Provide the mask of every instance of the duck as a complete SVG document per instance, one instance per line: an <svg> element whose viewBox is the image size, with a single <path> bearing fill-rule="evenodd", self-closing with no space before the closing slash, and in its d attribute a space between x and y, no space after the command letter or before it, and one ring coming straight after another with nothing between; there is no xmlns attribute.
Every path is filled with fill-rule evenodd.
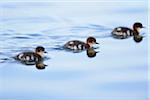
<svg viewBox="0 0 150 100"><path fill-rule="evenodd" d="M16 60L17 60L24 64L29 65L36 65L36 68L40 69L44 69L46 65L47 66L48 65L43 64L43 59L44 53L48 53L45 51L45 48L41 46L38 46L36 47L34 52L23 52L18 54L14 57L15 59Z"/></svg>
<svg viewBox="0 0 150 100"><path fill-rule="evenodd" d="M86 50L93 47L94 44L99 44L96 40L96 38L90 36L90 37L87 38L86 42L85 42L78 40L72 40L67 42L63 47L66 49L73 50L78 50L76 51L81 50Z"/></svg>
<svg viewBox="0 0 150 100"><path fill-rule="evenodd" d="M133 38L135 42L139 42L142 41L143 37L143 36L140 35L140 31L142 28L146 28L142 25L143 24L139 22L135 22L133 25L133 29L126 27L118 27L114 28L112 32L111 33L114 38L121 39L125 39L133 36Z"/></svg>

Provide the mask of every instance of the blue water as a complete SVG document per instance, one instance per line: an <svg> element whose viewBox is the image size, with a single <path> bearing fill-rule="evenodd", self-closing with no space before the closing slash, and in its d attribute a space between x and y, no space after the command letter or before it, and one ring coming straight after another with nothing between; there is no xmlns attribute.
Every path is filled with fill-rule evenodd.
<svg viewBox="0 0 150 100"><path fill-rule="evenodd" d="M129 0L124 1L118 0L114 1L80 2L1 2L0 5L0 100L26 100L30 99L43 100L148 100L148 38L147 34L148 34L147 28L144 29L140 32L145 36L142 42L138 43L134 43L133 38L122 40L113 39L110 34L113 28L119 26L125 26L132 27L133 23L137 21L142 22L143 25L147 27L148 18L147 0L142 1L138 0L131 1ZM15 61L12 57L21 52L26 51L32 51L35 47L40 45L44 46L49 53L45 55L47 59L43 62L48 65L44 70L39 70L34 66L27 66ZM88 36L95 36L97 40L100 44L96 50L98 52L95 57L91 58L88 57L86 51L78 53L69 52L62 49L61 46L68 41L74 39L85 41Z"/></svg>

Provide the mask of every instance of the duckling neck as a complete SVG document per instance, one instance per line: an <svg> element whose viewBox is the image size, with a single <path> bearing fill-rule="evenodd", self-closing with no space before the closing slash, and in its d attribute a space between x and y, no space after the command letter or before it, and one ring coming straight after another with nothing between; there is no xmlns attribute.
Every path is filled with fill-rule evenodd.
<svg viewBox="0 0 150 100"><path fill-rule="evenodd" d="M139 35L139 33L137 29L135 27L133 30L133 35L135 36Z"/></svg>
<svg viewBox="0 0 150 100"><path fill-rule="evenodd" d="M87 42L85 45L86 50L87 49L91 48L90 47L90 46Z"/></svg>
<svg viewBox="0 0 150 100"><path fill-rule="evenodd" d="M40 55L42 54L38 52L34 52L41 57L44 55Z"/></svg>

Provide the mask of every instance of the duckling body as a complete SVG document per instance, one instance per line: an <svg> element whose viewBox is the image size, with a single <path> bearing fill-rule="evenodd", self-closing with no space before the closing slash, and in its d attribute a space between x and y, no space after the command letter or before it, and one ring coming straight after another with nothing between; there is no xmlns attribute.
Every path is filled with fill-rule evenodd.
<svg viewBox="0 0 150 100"><path fill-rule="evenodd" d="M89 45L81 41L75 40L73 40L68 42L64 45L64 49L65 48L72 50L84 50L90 47L89 46Z"/></svg>
<svg viewBox="0 0 150 100"><path fill-rule="evenodd" d="M37 63L38 62L42 61L43 59L41 56L36 53L32 52L24 52L22 53L21 53L16 56L16 60L18 60L25 64L29 65L33 65Z"/></svg>
<svg viewBox="0 0 150 100"><path fill-rule="evenodd" d="M39 69L44 69L46 65L44 64L43 63L43 59L44 61L43 57L43 53L47 53L45 52L45 48L40 46L38 46L35 50L35 52L24 52L20 53L14 57L15 59L26 65L37 65L35 66Z"/></svg>
<svg viewBox="0 0 150 100"><path fill-rule="evenodd" d="M99 44L95 41L97 40L93 37L88 37L86 43L82 41L76 40L72 40L67 42L64 46L65 49L76 50L85 50L90 48L95 44Z"/></svg>
<svg viewBox="0 0 150 100"><path fill-rule="evenodd" d="M114 29L111 34L112 34L113 37L119 39L125 39L130 37L134 35L134 31L132 29L125 27L118 27Z"/></svg>

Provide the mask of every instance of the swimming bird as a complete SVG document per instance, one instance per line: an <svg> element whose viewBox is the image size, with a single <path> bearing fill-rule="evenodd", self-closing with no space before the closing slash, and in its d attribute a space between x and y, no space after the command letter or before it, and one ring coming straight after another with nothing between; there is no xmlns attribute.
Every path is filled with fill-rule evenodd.
<svg viewBox="0 0 150 100"><path fill-rule="evenodd" d="M78 40L72 40L67 42L64 46L65 49L74 50L78 50L76 51L81 50L85 50L93 47L94 44L100 44L98 43L97 43L96 39L93 37L88 37L86 41L87 42L85 42Z"/></svg>
<svg viewBox="0 0 150 100"><path fill-rule="evenodd" d="M43 57L44 53L48 53L45 51L45 48L41 46L40 46L36 47L36 48L34 52L24 52L20 53L14 57L14 58L24 64L29 65L37 65L35 66L39 69L44 69L46 65L44 64L43 63Z"/></svg>
<svg viewBox="0 0 150 100"><path fill-rule="evenodd" d="M139 42L142 41L143 37L143 36L140 35L140 29L144 28L144 26L139 22L137 22L133 24L133 29L126 27L118 27L114 28L114 29L111 33L114 38L121 39L125 39L129 37L133 36L133 40L134 38L135 42Z"/></svg>

